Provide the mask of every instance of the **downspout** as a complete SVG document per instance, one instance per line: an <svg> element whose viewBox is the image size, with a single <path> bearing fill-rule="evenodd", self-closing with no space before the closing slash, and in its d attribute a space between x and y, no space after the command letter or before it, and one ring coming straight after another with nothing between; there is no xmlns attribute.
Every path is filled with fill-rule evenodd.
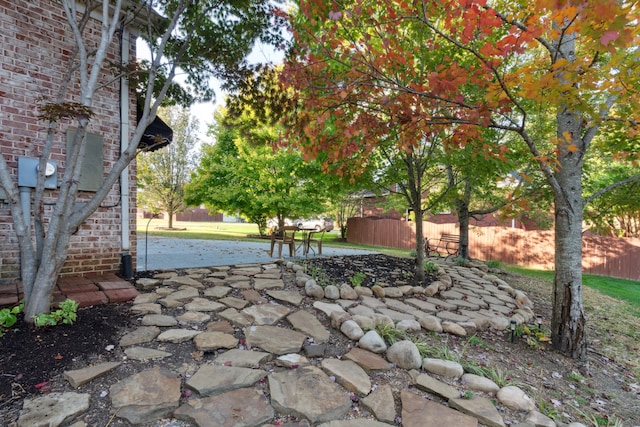
<svg viewBox="0 0 640 427"><path fill-rule="evenodd" d="M120 180L121 214L121 245L122 255L121 259L122 267L122 273L125 279L129 279L133 278L132 258L130 252L130 191L129 166L126 166L121 173ZM120 81L120 149L121 155L127 150L129 143L130 100L129 85L127 77L121 76ZM123 22L120 35L120 45L121 65L126 66L130 60L130 34L128 28Z"/></svg>

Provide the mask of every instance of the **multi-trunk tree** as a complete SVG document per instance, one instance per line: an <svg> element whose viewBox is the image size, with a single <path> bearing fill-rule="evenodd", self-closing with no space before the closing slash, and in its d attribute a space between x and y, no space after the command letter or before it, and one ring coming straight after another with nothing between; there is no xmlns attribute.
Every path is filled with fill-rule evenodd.
<svg viewBox="0 0 640 427"><path fill-rule="evenodd" d="M515 134L526 145L531 160L536 163L553 194L555 221L555 272L551 329L554 347L572 357L581 358L586 354L585 318L582 300L582 222L585 203L602 193L584 194L582 176L585 157L591 153L594 137L615 124L629 134L637 133L639 109L639 6L637 1L605 2L598 0L576 1L528 1L490 2L486 0L401 2L364 0L335 3L314 0L300 3L299 12L292 20L296 45L285 71L286 80L305 92L297 130L308 138L300 144L309 154L327 150L330 161L347 156L363 162L381 138L381 114L405 126L407 137L398 139L398 147L412 148L420 135L435 126L451 126L451 147L463 146L482 137L481 127L499 129ZM540 138L530 118L548 111L554 116L554 135L550 138ZM638 158L638 148L624 144L623 139L615 154L628 160Z"/></svg>

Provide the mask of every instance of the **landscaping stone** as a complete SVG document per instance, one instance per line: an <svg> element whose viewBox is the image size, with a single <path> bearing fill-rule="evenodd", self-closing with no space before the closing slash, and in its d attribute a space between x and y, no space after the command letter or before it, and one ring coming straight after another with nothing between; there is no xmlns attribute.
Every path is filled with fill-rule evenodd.
<svg viewBox="0 0 640 427"><path fill-rule="evenodd" d="M470 416L466 415L435 402L426 399L413 393L406 391L402 391L400 396L402 409L402 427L448 426L463 427L477 427L478 420Z"/></svg>
<svg viewBox="0 0 640 427"><path fill-rule="evenodd" d="M260 391L248 388L229 391L212 397L206 397L199 399L192 399L175 410L173 414L176 419L190 422L198 426L260 426L274 418L274 411L268 400Z"/></svg>
<svg viewBox="0 0 640 427"><path fill-rule="evenodd" d="M390 362L394 363L399 367L405 369L418 369L421 367L422 361L420 353L416 345L411 341L407 340L404 340L393 343L387 350L387 358Z"/></svg>
<svg viewBox="0 0 640 427"><path fill-rule="evenodd" d="M266 376L267 372L263 370L230 366L223 366L207 364L200 367L196 373L185 382L185 386L197 392L201 396L210 396L222 393L228 391L251 386Z"/></svg>
<svg viewBox="0 0 640 427"><path fill-rule="evenodd" d="M490 400L482 397L475 397L471 399L458 398L449 400L449 406L475 418L483 424L489 427L506 427L501 415Z"/></svg>
<svg viewBox="0 0 640 427"><path fill-rule="evenodd" d="M272 406L279 412L301 418L306 418L313 424L325 422L342 418L351 407L352 402L347 393L344 393L338 384L330 380L328 376L318 368L313 366L306 366L292 370L273 373L268 378Z"/></svg>
<svg viewBox="0 0 640 427"><path fill-rule="evenodd" d="M423 361L422 368L427 371L440 376L447 378L458 378L462 376L464 372L463 368L459 363L447 360L429 358L425 358Z"/></svg>
<svg viewBox="0 0 640 427"><path fill-rule="evenodd" d="M163 417L177 408L179 404L180 392L180 379L178 375L174 374L163 368L155 367L129 377L111 386L109 393L112 405L118 417L123 418L134 424L146 423Z"/></svg>
<svg viewBox="0 0 640 427"><path fill-rule="evenodd" d="M354 362L350 360L324 359L321 363L322 368L330 374L330 375L335 376L337 382L349 391L356 393L362 396L367 395L371 389L371 382L369 377L365 371L358 365Z"/></svg>
<svg viewBox="0 0 640 427"><path fill-rule="evenodd" d="M85 393L49 393L49 394L32 398L24 399L23 408L17 422L18 427L56 427L62 424L66 420L79 414L87 410L89 406L90 395Z"/></svg>
<svg viewBox="0 0 640 427"><path fill-rule="evenodd" d="M105 363L102 363L84 368L80 369L67 371L63 372L63 376L70 384L73 388L77 388L106 373L118 368L121 364L120 362L109 362Z"/></svg>

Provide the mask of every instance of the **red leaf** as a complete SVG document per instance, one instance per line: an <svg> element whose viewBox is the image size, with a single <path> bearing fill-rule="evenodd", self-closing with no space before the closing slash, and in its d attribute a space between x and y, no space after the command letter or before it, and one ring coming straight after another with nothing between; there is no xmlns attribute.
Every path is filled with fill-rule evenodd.
<svg viewBox="0 0 640 427"><path fill-rule="evenodd" d="M601 36L600 41L602 45L606 46L611 42L615 40L619 37L619 32L614 30L610 30L608 31L607 31Z"/></svg>

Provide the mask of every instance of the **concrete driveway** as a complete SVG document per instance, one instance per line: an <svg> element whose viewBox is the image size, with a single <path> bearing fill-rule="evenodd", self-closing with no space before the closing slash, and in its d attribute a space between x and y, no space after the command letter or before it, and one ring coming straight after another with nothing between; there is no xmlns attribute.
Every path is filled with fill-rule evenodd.
<svg viewBox="0 0 640 427"><path fill-rule="evenodd" d="M137 266L138 271L217 266L269 262L277 259L277 246L274 252L274 257L269 256L270 241L258 242L215 240L181 239L166 237L148 237L147 239L143 236L138 239ZM376 253L372 251L345 249L323 246L323 256L358 255ZM283 247L283 259L296 260L304 259L302 248L298 248L294 257L289 257L288 248ZM315 252L310 252L309 257L316 257Z"/></svg>

